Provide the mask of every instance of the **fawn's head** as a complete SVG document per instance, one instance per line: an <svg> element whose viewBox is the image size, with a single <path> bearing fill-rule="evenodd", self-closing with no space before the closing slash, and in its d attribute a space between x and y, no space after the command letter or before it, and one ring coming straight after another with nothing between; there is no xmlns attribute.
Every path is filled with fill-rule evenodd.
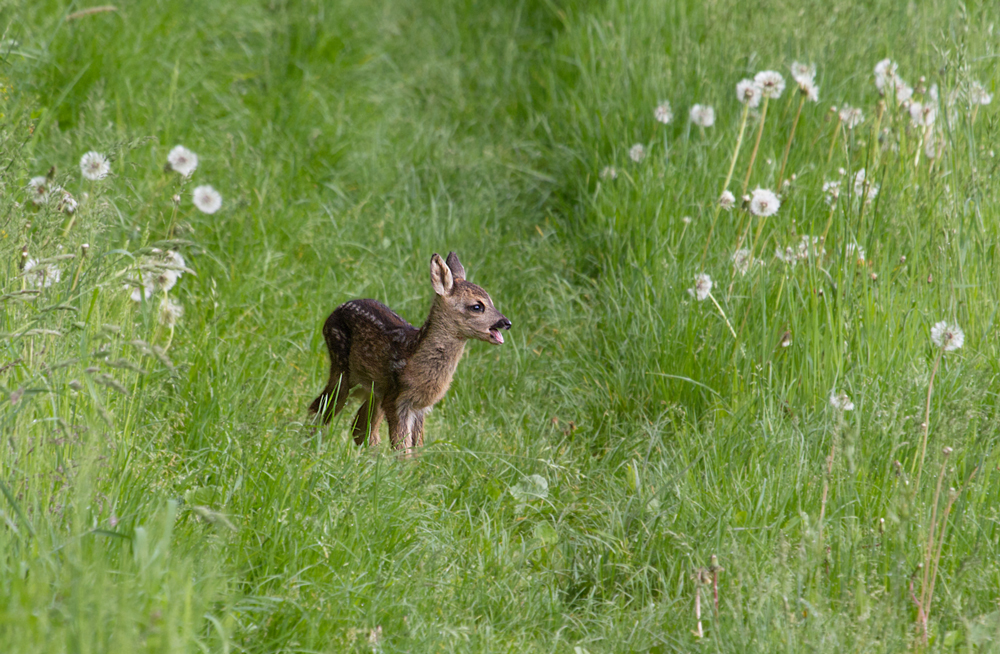
<svg viewBox="0 0 1000 654"><path fill-rule="evenodd" d="M504 340L500 330L511 328L511 322L495 308L490 295L482 288L465 280L465 270L454 252L450 252L446 261L436 252L432 257L430 267L432 285L437 295L435 305L441 309L437 319L445 322L445 326L456 336L467 339L473 338L496 344L503 344Z"/></svg>

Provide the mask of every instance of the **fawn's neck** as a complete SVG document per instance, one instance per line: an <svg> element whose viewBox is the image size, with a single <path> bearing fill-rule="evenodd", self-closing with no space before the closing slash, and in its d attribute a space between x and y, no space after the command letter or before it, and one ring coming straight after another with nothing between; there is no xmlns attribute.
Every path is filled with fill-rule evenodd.
<svg viewBox="0 0 1000 654"><path fill-rule="evenodd" d="M435 299L427 319L419 331L415 350L409 359L406 372L412 383L422 389L423 401L428 406L441 398L447 390L464 350L466 339L460 336L456 327L443 308L439 306L439 300Z"/></svg>

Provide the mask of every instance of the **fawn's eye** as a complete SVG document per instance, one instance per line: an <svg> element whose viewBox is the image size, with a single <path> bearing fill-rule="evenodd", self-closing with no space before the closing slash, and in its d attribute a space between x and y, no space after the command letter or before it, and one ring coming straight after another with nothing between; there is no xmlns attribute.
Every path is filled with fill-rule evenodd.
<svg viewBox="0 0 1000 654"><path fill-rule="evenodd" d="M471 311L479 313L484 311L484 307L482 303L478 302L468 307Z"/></svg>

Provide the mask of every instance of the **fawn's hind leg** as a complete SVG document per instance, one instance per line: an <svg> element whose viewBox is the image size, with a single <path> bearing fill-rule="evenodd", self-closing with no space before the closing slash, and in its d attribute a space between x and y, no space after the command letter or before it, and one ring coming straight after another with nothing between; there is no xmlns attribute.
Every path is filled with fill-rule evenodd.
<svg viewBox="0 0 1000 654"><path fill-rule="evenodd" d="M310 404L309 411L314 414L322 413L322 424L328 424L334 415L338 415L344 407L349 396L350 391L348 375L342 372L336 366L331 366L331 374L326 389Z"/></svg>
<svg viewBox="0 0 1000 654"><path fill-rule="evenodd" d="M369 446L377 446L380 442L379 429L384 413L379 400L370 394L360 408L355 418L352 432L356 445L363 445L367 436Z"/></svg>

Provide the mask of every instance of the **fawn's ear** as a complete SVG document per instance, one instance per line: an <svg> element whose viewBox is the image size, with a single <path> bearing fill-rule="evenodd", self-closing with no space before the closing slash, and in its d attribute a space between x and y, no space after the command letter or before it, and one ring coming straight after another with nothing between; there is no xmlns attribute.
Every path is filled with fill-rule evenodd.
<svg viewBox="0 0 1000 654"><path fill-rule="evenodd" d="M432 257L430 265L431 279L432 285L437 295L444 296L450 295L454 288L454 277L452 271L438 253L435 253Z"/></svg>
<svg viewBox="0 0 1000 654"><path fill-rule="evenodd" d="M446 264L456 279L466 279L466 273L464 267L459 260L458 255L452 251L447 255Z"/></svg>

